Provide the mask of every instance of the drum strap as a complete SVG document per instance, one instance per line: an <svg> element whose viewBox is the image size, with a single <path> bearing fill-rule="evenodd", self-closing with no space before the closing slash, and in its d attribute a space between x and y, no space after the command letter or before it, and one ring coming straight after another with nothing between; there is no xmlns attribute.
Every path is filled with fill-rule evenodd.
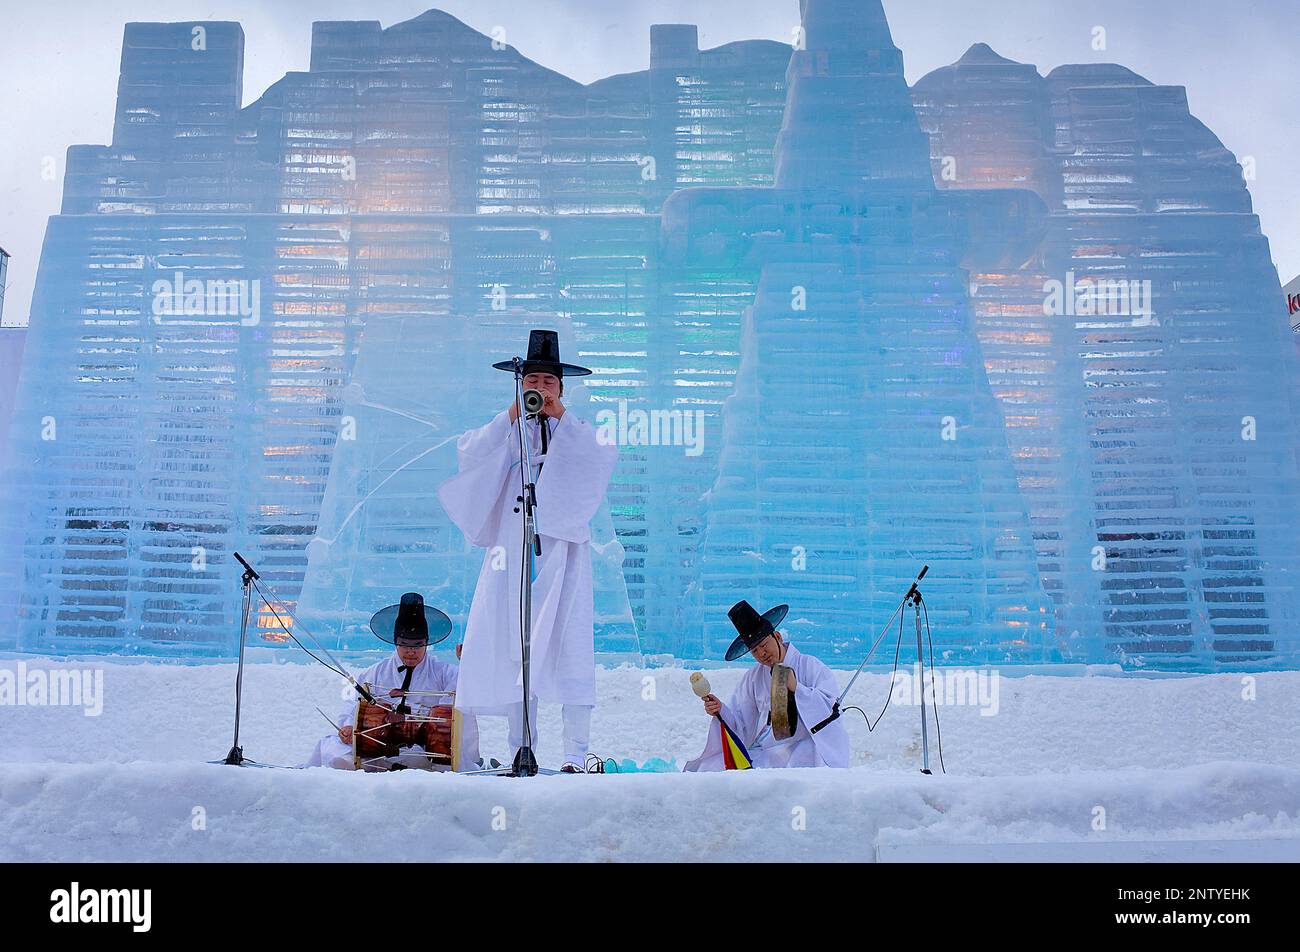
<svg viewBox="0 0 1300 952"><path fill-rule="evenodd" d="M411 712L407 702L407 693L409 690L413 675L413 667L402 665L398 665L398 673L404 673L404 680L401 688L402 696L397 709L399 713L407 714Z"/></svg>

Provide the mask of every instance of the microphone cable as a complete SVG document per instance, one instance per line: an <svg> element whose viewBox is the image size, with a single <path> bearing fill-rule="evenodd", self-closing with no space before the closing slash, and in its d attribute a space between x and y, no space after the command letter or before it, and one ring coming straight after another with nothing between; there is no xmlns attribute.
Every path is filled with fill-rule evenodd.
<svg viewBox="0 0 1300 952"><path fill-rule="evenodd" d="M889 694L883 707L874 724L864 710L856 705L843 708L844 711L856 711L861 714L868 728L869 733L873 733L891 704L894 686L901 655L901 644L904 634L904 620L901 612L899 618L899 633L896 643L896 653L891 673ZM934 650L926 602L917 592L917 599L923 611L930 654L930 670L933 677L934 671ZM932 708L934 712L937 739L942 772L946 775L946 765L944 761L941 730L937 706L937 694L932 692ZM924 680L922 676L921 692L921 703L924 704ZM923 663L923 659L918 655L918 663Z"/></svg>

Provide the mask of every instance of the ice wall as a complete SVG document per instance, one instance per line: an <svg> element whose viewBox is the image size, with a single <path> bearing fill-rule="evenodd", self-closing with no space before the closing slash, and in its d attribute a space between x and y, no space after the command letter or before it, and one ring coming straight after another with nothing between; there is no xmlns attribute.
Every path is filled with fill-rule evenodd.
<svg viewBox="0 0 1300 952"><path fill-rule="evenodd" d="M1157 86L1116 65L1060 67L1047 77L977 44L957 63L924 77L913 90L923 125L930 133L936 182L945 188L978 189L1016 185L1034 189L1053 209L1043 244L1023 269L974 273L976 322L992 384L1004 407L1018 476L1031 508L1040 567L1074 656L1205 669L1297 655L1295 580L1300 563L1300 510L1296 501L1297 372L1285 322L1270 319L1276 275L1237 160L1190 112L1183 88Z"/></svg>
<svg viewBox="0 0 1300 952"><path fill-rule="evenodd" d="M923 564L933 571L927 585L936 649L952 660L1048 660L1056 657L1049 604L1039 584L1026 510L1015 481L1000 411L987 385L969 309L963 257L968 252L1001 260L1006 250L1023 246L1042 203L1030 193L998 193L1003 209L972 206L937 193L930 176L928 142L917 123L898 52L878 3L849 5L811 0L804 4L805 45L790 60L785 121L777 142L775 189L679 192L681 235L668 234L667 242L689 244L677 261L689 269L723 256L758 275L757 296L743 317L740 370L726 408L720 472L707 500L707 522L692 608L703 628L703 654L717 657L734 636L724 610L741 596L766 606L791 602L789 633L812 651L849 660L873 639Z"/></svg>
<svg viewBox="0 0 1300 952"><path fill-rule="evenodd" d="M409 586L437 593L459 618L476 566L432 494L451 464L434 446L498 408L508 381L485 367L520 348L530 325L561 329L568 354L597 371L573 392L585 415L613 420L621 455L597 538L601 649L712 658L727 637L724 608L738 597L794 603L793 632L827 658L850 658L921 562L932 563L931 618L949 658L1095 660L1202 670L1295 663L1296 370L1293 345L1276 316L1278 285L1235 158L1191 114L1181 89L1155 86L1117 66L1062 67L1047 77L980 46L908 91L878 2L805 2L802 48L760 40L701 50L694 26L667 23L651 29L648 70L581 85L437 10L386 28L373 21L316 23L308 71L290 73L242 109L243 32L236 23L127 24L112 143L69 148L63 209L47 229L0 503L0 526L20 560L0 567L0 647L49 652L119 651L184 657L232 653L239 601L234 549L254 559L280 597L324 637L350 644L369 612ZM1047 286L1102 279L1149 281L1154 318L1044 313ZM259 644L282 640L265 612L253 621Z"/></svg>

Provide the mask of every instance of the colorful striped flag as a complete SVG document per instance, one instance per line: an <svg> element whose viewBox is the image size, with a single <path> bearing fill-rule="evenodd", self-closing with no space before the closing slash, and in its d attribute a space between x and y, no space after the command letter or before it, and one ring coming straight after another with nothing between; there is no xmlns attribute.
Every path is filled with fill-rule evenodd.
<svg viewBox="0 0 1300 952"><path fill-rule="evenodd" d="M726 770L741 770L752 769L751 758L743 744L725 722L719 717L724 763Z"/></svg>

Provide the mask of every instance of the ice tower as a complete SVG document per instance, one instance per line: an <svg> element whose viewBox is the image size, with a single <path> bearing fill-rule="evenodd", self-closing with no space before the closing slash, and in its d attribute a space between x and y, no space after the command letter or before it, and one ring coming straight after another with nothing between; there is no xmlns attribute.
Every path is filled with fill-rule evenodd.
<svg viewBox="0 0 1300 952"><path fill-rule="evenodd" d="M1080 659L1205 669L1293 660L1298 649L1295 581L1300 564L1300 526L1295 455L1300 442L1297 362L1285 322L1273 319L1278 282L1238 161L1189 110L1185 89L1153 84L1118 65L1067 66L1043 78L1033 66L1012 62L979 43L958 62L925 76L913 90L923 127L930 133L936 182L947 189L1032 188L1052 210L1042 246L1023 269L979 269L973 276L976 323L992 385L1004 408L1019 479L1030 507L1039 562L1069 654Z"/></svg>
<svg viewBox="0 0 1300 952"><path fill-rule="evenodd" d="M373 183L355 209L370 216L355 226L362 252L351 269L365 324L349 386L341 391L341 428L304 579L301 616L325 635L366 644L368 613L414 585L461 622L467 612L482 555L466 545L433 492L455 469L455 435L487 421L506 402L511 381L488 364L521 351L531 326L558 329L566 352L596 370L592 377L567 383L566 404L591 420L598 410L657 406L677 376L702 358L670 358L659 322L656 282L659 204L681 184L769 183L782 95L777 86L789 48L763 40L701 51L693 25L657 25L651 29L650 69L583 86L505 49L445 14L434 11L386 30L371 22L316 24L312 71L330 77L332 87L387 91L402 107L370 119L375 133L355 145L358 176ZM700 495L707 460L686 459L676 448L625 446L593 537L597 650L613 655L672 650L659 614L679 601L681 578L660 569L674 564L679 539L670 501ZM319 80L314 76L284 83L280 98L314 96ZM428 162L402 167L414 144L428 149ZM404 148L391 147L389 125L401 130ZM402 206L384 199L401 186ZM426 187L419 205L409 203L421 183Z"/></svg>
<svg viewBox="0 0 1300 952"><path fill-rule="evenodd" d="M740 368L726 408L720 471L709 497L694 609L704 614L704 653L715 657L733 636L724 610L741 596L762 604L793 603L787 629L801 644L826 656L852 656L886 619L922 564L932 566L927 588L937 650L950 660L1049 659L1055 655L1052 614L1039 582L1026 508L1015 480L1000 410L988 386L968 304L967 260L1014 267L1027 258L1042 227L1043 203L1027 191L966 197L937 193L931 178L929 144L916 119L902 67L879 0L807 0L802 4L804 43L789 63L785 123L777 139L775 189L690 190L673 197L664 213L668 253L679 264L724 257L757 275L757 295L743 318Z"/></svg>

